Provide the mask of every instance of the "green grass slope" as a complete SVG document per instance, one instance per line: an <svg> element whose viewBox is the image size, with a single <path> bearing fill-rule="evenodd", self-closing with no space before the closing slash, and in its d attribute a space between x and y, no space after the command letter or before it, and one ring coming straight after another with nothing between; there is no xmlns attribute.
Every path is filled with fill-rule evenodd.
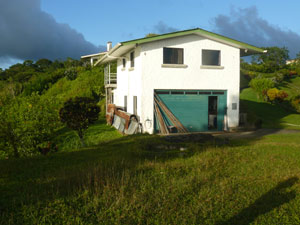
<svg viewBox="0 0 300 225"><path fill-rule="evenodd" d="M290 80L285 81L284 80L280 86L280 90L281 89L287 92L289 96L289 99L293 98L295 96L300 95L300 77L298 76L294 77L289 79Z"/></svg>
<svg viewBox="0 0 300 225"><path fill-rule="evenodd" d="M296 129L300 129L300 114L294 112L290 110L286 109L279 105L272 104L267 102L260 101L257 97L256 93L250 88L245 88L247 89L243 89L240 95L240 103L243 111L248 112L250 120L254 120L258 118L262 120L263 122L262 126L266 128L281 128Z"/></svg>
<svg viewBox="0 0 300 225"><path fill-rule="evenodd" d="M241 112L246 112L248 116L249 121L253 123L260 118L262 121L262 127L267 128L279 128L296 129L300 129L300 114L290 109L281 105L273 104L260 100L257 95L249 86L249 80L241 71L241 77L240 81L242 90L241 91L240 96ZM300 77L297 76L295 77L283 80L278 86L279 89L288 92L288 101L300 93Z"/></svg>

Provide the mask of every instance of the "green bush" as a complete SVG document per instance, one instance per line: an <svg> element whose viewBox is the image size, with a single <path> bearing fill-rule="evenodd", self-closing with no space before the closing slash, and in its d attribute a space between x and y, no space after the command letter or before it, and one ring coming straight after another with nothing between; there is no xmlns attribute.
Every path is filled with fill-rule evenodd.
<svg viewBox="0 0 300 225"><path fill-rule="evenodd" d="M76 68L74 67L69 67L71 68L67 68L64 73L64 74L67 78L69 80L75 80L77 78L78 74L78 72Z"/></svg>
<svg viewBox="0 0 300 225"><path fill-rule="evenodd" d="M250 87L257 93L259 98L263 100L265 100L266 92L270 89L274 87L275 85L274 81L268 78L255 78L250 81Z"/></svg>
<svg viewBox="0 0 300 225"><path fill-rule="evenodd" d="M279 90L276 88L272 88L267 91L267 96L269 101L272 102L281 102L288 97L288 95L285 91L281 90Z"/></svg>
<svg viewBox="0 0 300 225"><path fill-rule="evenodd" d="M277 84L279 84L283 81L286 76L286 75L280 72L275 72L277 73L274 73L273 81Z"/></svg>
<svg viewBox="0 0 300 225"><path fill-rule="evenodd" d="M293 97L293 99L291 99L291 104L294 109L298 112L300 112L300 95L296 95L298 96Z"/></svg>
<svg viewBox="0 0 300 225"><path fill-rule="evenodd" d="M88 128L90 124L92 124L98 120L98 117L100 110L99 106L97 106L95 100L91 98L85 97L74 97L76 98L72 98L65 102L63 108L60 109L59 113L61 121L67 125L67 127L76 131L82 143L83 146L84 144L83 140L84 132L87 128Z"/></svg>
<svg viewBox="0 0 300 225"><path fill-rule="evenodd" d="M0 112L0 138L2 145L2 150L8 156L20 157L21 156L29 156L38 153L38 147L45 147L53 137L55 131L60 125L56 101L54 98L42 98L37 94L32 94L31 96L25 97L19 97L12 100L10 104L3 107Z"/></svg>
<svg viewBox="0 0 300 225"><path fill-rule="evenodd" d="M269 89L267 92L267 94L269 101L273 102L277 97L277 96L279 92L280 91L276 88L271 88L273 89Z"/></svg>

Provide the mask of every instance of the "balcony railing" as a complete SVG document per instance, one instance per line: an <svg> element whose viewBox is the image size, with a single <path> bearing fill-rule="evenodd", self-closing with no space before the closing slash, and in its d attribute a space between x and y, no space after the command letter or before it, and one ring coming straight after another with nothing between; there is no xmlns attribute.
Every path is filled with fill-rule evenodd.
<svg viewBox="0 0 300 225"><path fill-rule="evenodd" d="M113 73L110 71L110 67L109 66L105 68L104 73L104 85L107 86L115 86L116 88L117 82L117 73Z"/></svg>

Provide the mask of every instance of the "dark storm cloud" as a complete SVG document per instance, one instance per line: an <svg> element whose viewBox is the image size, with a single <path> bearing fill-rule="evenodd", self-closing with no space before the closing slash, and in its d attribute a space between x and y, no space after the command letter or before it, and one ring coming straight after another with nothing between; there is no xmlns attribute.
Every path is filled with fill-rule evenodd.
<svg viewBox="0 0 300 225"><path fill-rule="evenodd" d="M277 26L273 25L269 23L265 20L259 17L257 9L255 6L249 8L234 10L236 9L232 9L230 16L224 15L220 15L213 19L215 29L215 33L216 32L221 34L253 45L267 47L273 46L286 47L289 49L290 57L294 58L296 54L300 51L300 35L290 30L284 30Z"/></svg>
<svg viewBox="0 0 300 225"><path fill-rule="evenodd" d="M41 58L56 59L64 59L67 57L78 58L82 55L98 52L100 49L84 39L83 35L70 27L69 25L56 22L52 16L41 10L40 4L40 0L0 0L0 59L3 63L10 58L19 59L31 59L36 60Z"/></svg>
<svg viewBox="0 0 300 225"><path fill-rule="evenodd" d="M162 34L167 33L178 31L178 29L173 27L168 26L168 25L161 21L159 21L154 27L154 33Z"/></svg>

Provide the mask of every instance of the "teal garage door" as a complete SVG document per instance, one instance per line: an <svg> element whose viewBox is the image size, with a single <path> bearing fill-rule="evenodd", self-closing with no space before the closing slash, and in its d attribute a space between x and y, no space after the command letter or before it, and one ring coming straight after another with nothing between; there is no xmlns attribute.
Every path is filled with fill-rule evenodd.
<svg viewBox="0 0 300 225"><path fill-rule="evenodd" d="M226 91L188 90L155 90L155 96L158 96L159 100L165 105L189 132L209 131L209 118L211 118L215 124L215 127L211 130L223 130L224 116L226 114L227 96ZM170 127L173 125L171 120L169 118L170 116L163 110L161 110L161 113L167 126ZM155 117L155 128L156 132L160 132L160 127L156 113L154 113ZM214 107L216 107L215 114L210 116L211 111L208 106L213 107L212 99L214 100ZM211 96L215 96L216 97L208 98Z"/></svg>

